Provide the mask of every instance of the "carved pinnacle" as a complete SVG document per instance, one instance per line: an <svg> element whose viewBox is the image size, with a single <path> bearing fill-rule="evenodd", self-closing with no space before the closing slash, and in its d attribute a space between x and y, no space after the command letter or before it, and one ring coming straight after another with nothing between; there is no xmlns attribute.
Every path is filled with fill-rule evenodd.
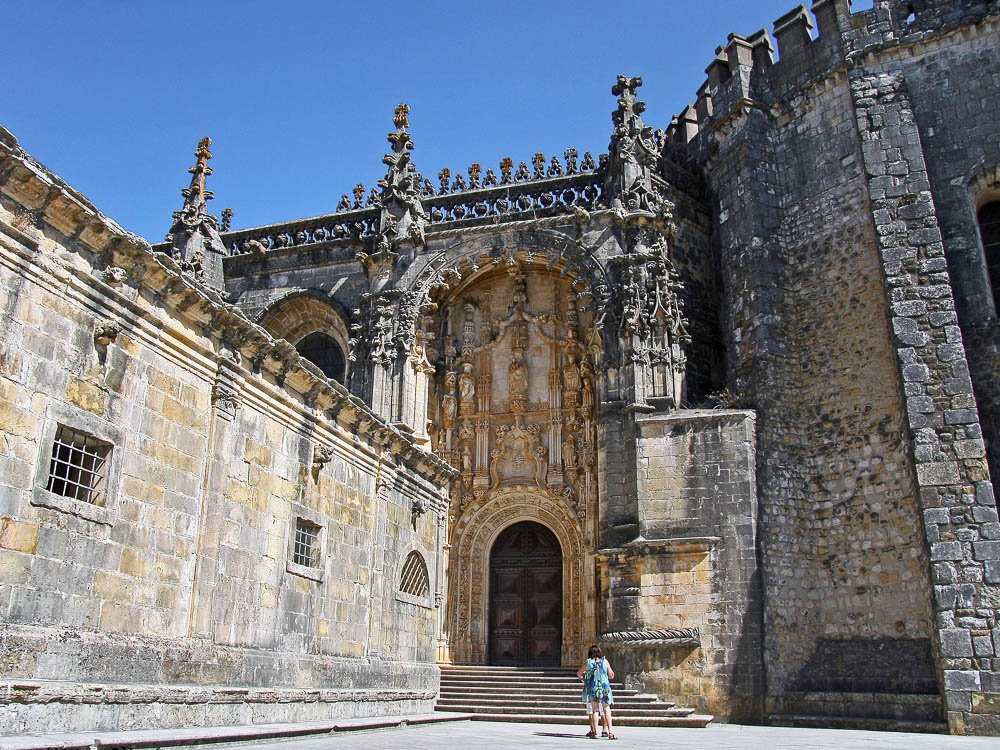
<svg viewBox="0 0 1000 750"><path fill-rule="evenodd" d="M394 123L397 128L405 129L409 127L408 116L410 109L406 103L401 103L395 108L394 115Z"/></svg>

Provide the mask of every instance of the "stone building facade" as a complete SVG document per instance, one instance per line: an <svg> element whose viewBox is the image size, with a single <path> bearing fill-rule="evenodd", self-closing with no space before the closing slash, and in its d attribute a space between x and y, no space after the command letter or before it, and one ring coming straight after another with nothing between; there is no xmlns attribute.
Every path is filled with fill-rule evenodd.
<svg viewBox="0 0 1000 750"><path fill-rule="evenodd" d="M730 37L709 65L696 101L661 131L644 123L639 78L618 77L608 154L545 156L426 178L416 170L407 105L396 108L384 179L369 191L359 184L329 216L234 231L208 211L209 141L204 141L166 243L151 247L120 229L5 136L0 143L4 328L1 362L3 463L0 601L7 602L0 644L0 729L148 720L149 703L163 725L424 710L434 701L438 663L571 666L598 640L629 683L730 720L943 727L955 733L1000 733L1000 530L994 493L1000 470L1000 58L1000 3L964 0L876 0L874 9L852 13L849 0L818 0L775 21L778 60L769 33Z"/></svg>

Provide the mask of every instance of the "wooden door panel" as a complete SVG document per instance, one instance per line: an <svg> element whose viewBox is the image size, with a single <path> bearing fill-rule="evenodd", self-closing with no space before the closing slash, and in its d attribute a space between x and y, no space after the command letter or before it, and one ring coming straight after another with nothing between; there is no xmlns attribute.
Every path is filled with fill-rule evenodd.
<svg viewBox="0 0 1000 750"><path fill-rule="evenodd" d="M559 664L561 651L562 587L562 569L561 550L553 534L538 523L521 522L505 530L494 545L490 560L490 663L498 665L542 666Z"/></svg>

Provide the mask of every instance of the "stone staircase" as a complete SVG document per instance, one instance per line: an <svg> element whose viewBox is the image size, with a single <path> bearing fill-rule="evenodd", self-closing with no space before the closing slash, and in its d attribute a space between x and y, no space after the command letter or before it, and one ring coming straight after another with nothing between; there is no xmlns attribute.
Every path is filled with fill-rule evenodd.
<svg viewBox="0 0 1000 750"><path fill-rule="evenodd" d="M573 670L562 668L532 668L441 665L441 693L435 711L468 713L473 720L586 725L586 709L580 698L582 684ZM614 724L624 726L679 727L704 727L712 720L713 716L696 714L694 709L677 707L672 703L659 701L655 695L648 695L626 689L621 682L612 682L615 705L612 712Z"/></svg>

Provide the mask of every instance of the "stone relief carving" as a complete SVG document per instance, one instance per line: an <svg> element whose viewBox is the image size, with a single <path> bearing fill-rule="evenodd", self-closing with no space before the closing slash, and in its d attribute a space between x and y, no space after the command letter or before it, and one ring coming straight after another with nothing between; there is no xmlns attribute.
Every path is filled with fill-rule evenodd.
<svg viewBox="0 0 1000 750"><path fill-rule="evenodd" d="M526 254L499 254L491 264L497 271L480 277L472 287L452 291L453 279L461 280L463 271L441 269L441 281L448 277L448 285L437 288L441 296L427 306L426 326L441 343L435 387L429 397L432 444L437 453L461 471L450 492L453 520L489 502L492 495L507 487L528 486L563 504L581 520L586 518L588 505L596 499L595 460L595 413L598 385L593 359L598 353L584 342L598 340L592 311L581 303L577 283L538 264L538 256Z"/></svg>

